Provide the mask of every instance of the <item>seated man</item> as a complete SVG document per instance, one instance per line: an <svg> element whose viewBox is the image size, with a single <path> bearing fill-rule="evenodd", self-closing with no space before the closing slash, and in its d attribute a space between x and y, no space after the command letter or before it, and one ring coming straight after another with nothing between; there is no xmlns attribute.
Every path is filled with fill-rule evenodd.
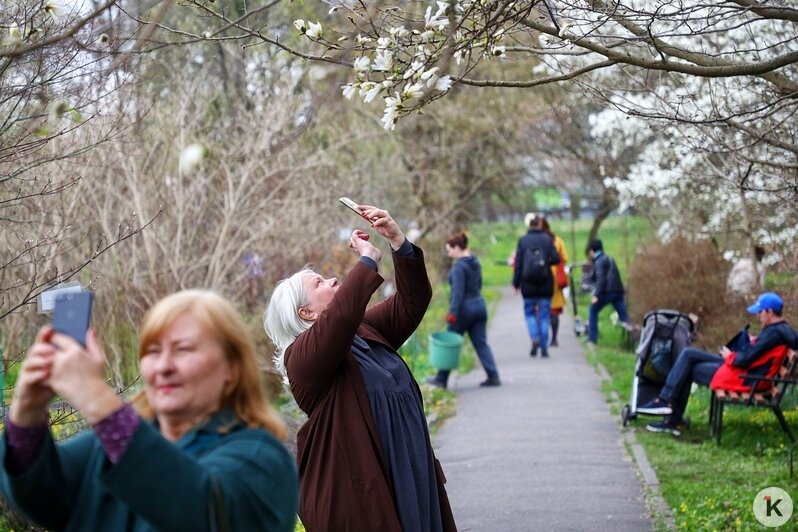
<svg viewBox="0 0 798 532"><path fill-rule="evenodd" d="M757 314L762 327L761 331L755 342L737 352L733 352L724 346L720 350L720 356L691 348L685 348L679 355L658 397L636 409L639 413L668 416L662 422L647 424L646 429L653 432L669 432L675 436L680 436L683 425L683 416L689 397L692 382L709 385L719 368L724 365L725 360L731 357L731 365L737 368L747 368L757 365L756 369L750 372L762 375L768 374L774 361L765 362L761 366L755 363L769 353L773 348L784 345L792 349L798 348L798 332L791 328L782 317L783 301L776 293L768 292L760 295L756 303L747 309L750 314Z"/></svg>

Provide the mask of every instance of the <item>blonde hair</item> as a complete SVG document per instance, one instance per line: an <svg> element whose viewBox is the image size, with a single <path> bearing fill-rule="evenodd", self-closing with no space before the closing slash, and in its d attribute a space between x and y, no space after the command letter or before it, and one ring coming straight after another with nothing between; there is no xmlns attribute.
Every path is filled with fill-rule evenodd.
<svg viewBox="0 0 798 532"><path fill-rule="evenodd" d="M284 382L288 384L287 375L284 360L285 351L301 333L310 328L314 322L300 317L298 313L299 309L310 303L303 282L304 275L317 273L310 267L306 266L289 277L278 282L271 297L264 314L263 323L265 331L277 348L274 358L274 365L282 375Z"/></svg>
<svg viewBox="0 0 798 532"><path fill-rule="evenodd" d="M196 318L219 343L231 368L233 383L222 399L222 408L230 407L237 417L250 427L261 427L281 439L286 439L286 427L268 401L255 352L255 346L247 331L241 318L230 302L215 292L204 290L185 290L160 299L145 315L141 323L138 356L142 356L149 345L162 335L165 330L179 317L187 313ZM133 403L141 415L151 419L156 415L142 390L134 399Z"/></svg>

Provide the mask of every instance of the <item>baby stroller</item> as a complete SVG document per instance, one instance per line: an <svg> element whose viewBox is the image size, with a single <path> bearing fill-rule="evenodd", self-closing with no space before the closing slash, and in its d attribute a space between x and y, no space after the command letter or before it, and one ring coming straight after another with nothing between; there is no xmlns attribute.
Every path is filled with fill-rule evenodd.
<svg viewBox="0 0 798 532"><path fill-rule="evenodd" d="M647 403L656 397L664 384L668 374L680 352L692 342L695 325L694 320L690 315L673 310L661 309L645 313L639 344L635 352L637 356L632 391L631 403L624 406L621 413L623 426L627 426L630 419L636 419L638 405Z"/></svg>

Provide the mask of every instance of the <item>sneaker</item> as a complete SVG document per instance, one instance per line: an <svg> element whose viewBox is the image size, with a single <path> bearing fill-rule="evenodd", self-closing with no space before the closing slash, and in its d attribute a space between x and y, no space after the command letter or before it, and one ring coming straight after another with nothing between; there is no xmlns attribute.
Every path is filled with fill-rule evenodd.
<svg viewBox="0 0 798 532"><path fill-rule="evenodd" d="M670 421L662 421L664 422L653 423L646 425L646 430L653 432L667 432L671 433L675 437L681 436L684 426L678 423L674 423Z"/></svg>
<svg viewBox="0 0 798 532"><path fill-rule="evenodd" d="M672 404L664 399L658 397L653 400L637 408L636 411L640 413L654 415L670 415L672 412Z"/></svg>
<svg viewBox="0 0 798 532"><path fill-rule="evenodd" d="M546 351L542 351L541 354L541 358L549 358L549 353Z"/></svg>
<svg viewBox="0 0 798 532"><path fill-rule="evenodd" d="M530 354L531 357L536 357L538 353L539 345L539 341L535 340L533 340L531 349Z"/></svg>
<svg viewBox="0 0 798 532"><path fill-rule="evenodd" d="M556 339L553 339L550 344L550 347L557 347L559 345Z"/></svg>
<svg viewBox="0 0 798 532"><path fill-rule="evenodd" d="M431 385L442 389L446 389L447 386L446 383L439 380L435 377L434 376L432 377L428 377L426 380L427 383Z"/></svg>
<svg viewBox="0 0 798 532"><path fill-rule="evenodd" d="M492 387L498 386L502 385L498 377L488 377L485 381L481 382L480 385L482 387Z"/></svg>

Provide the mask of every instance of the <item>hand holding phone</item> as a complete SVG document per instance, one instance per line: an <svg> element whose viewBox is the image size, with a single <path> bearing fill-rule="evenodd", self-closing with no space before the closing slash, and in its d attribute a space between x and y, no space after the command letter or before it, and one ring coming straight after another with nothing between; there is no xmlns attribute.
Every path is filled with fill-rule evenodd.
<svg viewBox="0 0 798 532"><path fill-rule="evenodd" d="M93 293L89 291L82 291L82 292L62 294L56 298L52 322L52 326L56 332L68 335L77 341L85 348L86 346L86 335L90 326L93 300Z"/></svg>
<svg viewBox="0 0 798 532"><path fill-rule="evenodd" d="M370 223L372 223L372 220L369 220L363 212L359 208L357 203L347 197L340 197L339 200L342 204L356 213L361 217Z"/></svg>

